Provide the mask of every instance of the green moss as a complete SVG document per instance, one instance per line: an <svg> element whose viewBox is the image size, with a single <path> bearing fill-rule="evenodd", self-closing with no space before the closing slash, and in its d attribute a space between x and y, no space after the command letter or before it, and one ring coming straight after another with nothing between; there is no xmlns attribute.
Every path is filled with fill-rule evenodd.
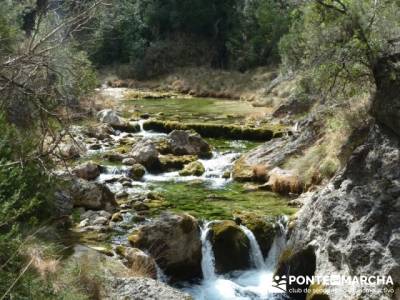
<svg viewBox="0 0 400 300"><path fill-rule="evenodd" d="M182 176L200 176L205 173L205 169L202 163L198 161L194 161L185 166L183 170L179 172L179 175Z"/></svg>
<svg viewBox="0 0 400 300"><path fill-rule="evenodd" d="M145 122L143 126L145 130L151 130L168 133L174 130L193 130L200 134L202 137L221 138L239 140L244 140L267 141L275 137L282 130L281 128L267 127L253 127L232 125L201 123L185 123L177 121L170 121L150 120Z"/></svg>
<svg viewBox="0 0 400 300"><path fill-rule="evenodd" d="M292 215L298 209L287 206L287 199L270 192L262 191L250 192L246 193L240 183L231 183L220 189L213 189L208 187L206 183L199 182L179 183L170 182L166 183L158 183L153 188L165 197L164 206L151 209L152 214L157 214L168 208L175 212L186 212L198 218L211 219L230 219L239 212L251 212L266 216Z"/></svg>

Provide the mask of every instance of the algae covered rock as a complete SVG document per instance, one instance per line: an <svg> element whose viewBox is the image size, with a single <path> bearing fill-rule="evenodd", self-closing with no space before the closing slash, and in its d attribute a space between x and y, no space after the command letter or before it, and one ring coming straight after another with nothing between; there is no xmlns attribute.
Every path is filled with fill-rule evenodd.
<svg viewBox="0 0 400 300"><path fill-rule="evenodd" d="M215 262L216 272L221 274L236 270L243 270L250 267L250 257L249 255L250 243L247 237L238 225L233 221L221 221L223 222L214 223L211 228L210 237L215 257Z"/></svg>
<svg viewBox="0 0 400 300"><path fill-rule="evenodd" d="M239 214L235 214L235 220L241 223L245 226L252 231L259 245L261 250L264 257L267 257L277 233L274 225L275 221L271 219L270 220L263 216L258 215L254 213L243 213Z"/></svg>
<svg viewBox="0 0 400 300"><path fill-rule="evenodd" d="M192 216L185 214L181 215L165 214L151 223L141 226L130 235L128 239L132 246L146 251L152 255L156 260L161 269L163 269L167 276L171 276L172 279L181 280L191 279L197 276L201 276L201 251L200 230L197 220Z"/></svg>
<svg viewBox="0 0 400 300"><path fill-rule="evenodd" d="M128 176L133 179L136 180L140 180L145 174L145 168L140 164L135 164L131 166L128 171Z"/></svg>
<svg viewBox="0 0 400 300"><path fill-rule="evenodd" d="M205 169L202 163L198 161L194 161L185 166L183 170L179 172L179 175L184 176L200 176L204 174L205 170Z"/></svg>
<svg viewBox="0 0 400 300"><path fill-rule="evenodd" d="M187 155L179 156L168 154L170 155L160 155L159 159L161 166L162 171L171 171L180 170L184 168L184 166L192 162L197 160L199 158L195 155Z"/></svg>

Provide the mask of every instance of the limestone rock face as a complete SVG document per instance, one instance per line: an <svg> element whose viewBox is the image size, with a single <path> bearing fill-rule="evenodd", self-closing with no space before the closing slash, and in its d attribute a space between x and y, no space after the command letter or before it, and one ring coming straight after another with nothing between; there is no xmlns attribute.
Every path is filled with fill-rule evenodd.
<svg viewBox="0 0 400 300"><path fill-rule="evenodd" d="M175 215L167 214L162 216L157 220L147 225L142 226L128 238L132 246L148 251L156 260L159 266L164 270L166 274L174 279L190 279L201 275L201 251L200 230L197 220L193 217L187 214L181 215Z"/></svg>
<svg viewBox="0 0 400 300"><path fill-rule="evenodd" d="M378 125L373 125L365 142L354 151L343 171L334 178L330 184L320 191L309 197L299 214L297 223L291 235L289 243L289 248L301 251L310 247L314 250L316 257L316 268L315 275L327 275L331 274L346 275L367 275L376 274L382 276L391 275L396 286L400 285L400 142L398 136ZM343 286L329 295L331 300L348 299L393 299L387 295L384 295L380 289L375 289L374 293L366 294L360 289L353 290L350 286Z"/></svg>

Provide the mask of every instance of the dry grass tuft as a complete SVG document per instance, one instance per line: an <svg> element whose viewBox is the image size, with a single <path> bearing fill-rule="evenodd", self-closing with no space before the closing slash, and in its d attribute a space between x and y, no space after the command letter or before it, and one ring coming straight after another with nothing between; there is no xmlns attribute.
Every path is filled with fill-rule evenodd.
<svg viewBox="0 0 400 300"><path fill-rule="evenodd" d="M268 184L271 188L272 191L281 194L288 194L292 193L294 194L298 194L302 193L304 189L304 185L301 181L299 176L292 171L280 169L281 168L275 168L270 171Z"/></svg>
<svg viewBox="0 0 400 300"><path fill-rule="evenodd" d="M253 167L253 177L255 181L261 182L265 182L267 179L268 171L266 166L264 165L257 165Z"/></svg>

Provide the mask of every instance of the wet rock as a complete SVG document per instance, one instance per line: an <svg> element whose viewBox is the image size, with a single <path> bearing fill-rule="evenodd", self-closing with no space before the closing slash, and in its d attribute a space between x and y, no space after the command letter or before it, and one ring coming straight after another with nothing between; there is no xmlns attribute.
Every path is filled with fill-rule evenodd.
<svg viewBox="0 0 400 300"><path fill-rule="evenodd" d="M133 208L137 211L144 211L149 210L149 206L142 202L137 202L139 203L135 203L133 206Z"/></svg>
<svg viewBox="0 0 400 300"><path fill-rule="evenodd" d="M72 173L76 176L83 179L90 180L96 179L100 174L101 168L99 165L92 162L88 162L78 166L73 169Z"/></svg>
<svg viewBox="0 0 400 300"><path fill-rule="evenodd" d="M120 153L114 152L108 152L103 154L102 153L102 158L111 162L122 162L126 157L125 155Z"/></svg>
<svg viewBox="0 0 400 300"><path fill-rule="evenodd" d="M239 214L234 215L236 221L244 225L252 231L259 245L264 257L268 257L268 254L270 250L276 235L275 220L271 220L259 215L252 213L243 213Z"/></svg>
<svg viewBox="0 0 400 300"><path fill-rule="evenodd" d="M200 232L198 224L195 218L189 215L177 215L165 214L150 224L142 226L129 237L129 241L133 246L147 251L156 259L158 264L165 272L167 276L171 276L173 280L179 280L191 279L201 275L201 249Z"/></svg>
<svg viewBox="0 0 400 300"><path fill-rule="evenodd" d="M145 139L140 141L134 145L131 152L131 156L139 163L145 166L149 171L156 172L160 170L160 167L159 154L153 142L149 139Z"/></svg>
<svg viewBox="0 0 400 300"><path fill-rule="evenodd" d="M136 180L140 180L145 174L145 168L140 164L133 164L128 170L128 176L133 179Z"/></svg>
<svg viewBox="0 0 400 300"><path fill-rule="evenodd" d="M185 155L181 156L171 155L161 155L159 158L161 166L162 171L166 172L168 171L172 171L179 170L183 169L185 165L197 160L199 158L195 155Z"/></svg>
<svg viewBox="0 0 400 300"><path fill-rule="evenodd" d="M236 270L244 270L250 267L250 262L249 251L250 245L247 237L236 223L232 221L222 221L212 225L210 233L210 239L212 244L215 257L215 265L217 273L222 274Z"/></svg>
<svg viewBox="0 0 400 300"><path fill-rule="evenodd" d="M176 155L196 155L202 158L209 158L212 156L211 149L210 145L205 141L204 141L200 135L191 131L175 130L168 135L170 142L171 148L171 152Z"/></svg>
<svg viewBox="0 0 400 300"><path fill-rule="evenodd" d="M83 207L87 209L92 209L97 210L101 209L112 210L117 206L114 195L107 187L101 184L97 183L90 182L83 179L77 179L73 181L70 191L75 207Z"/></svg>
<svg viewBox="0 0 400 300"><path fill-rule="evenodd" d="M179 175L182 176L200 176L204 174L205 170L205 169L202 163L198 161L194 161L185 166L183 170L179 172Z"/></svg>

